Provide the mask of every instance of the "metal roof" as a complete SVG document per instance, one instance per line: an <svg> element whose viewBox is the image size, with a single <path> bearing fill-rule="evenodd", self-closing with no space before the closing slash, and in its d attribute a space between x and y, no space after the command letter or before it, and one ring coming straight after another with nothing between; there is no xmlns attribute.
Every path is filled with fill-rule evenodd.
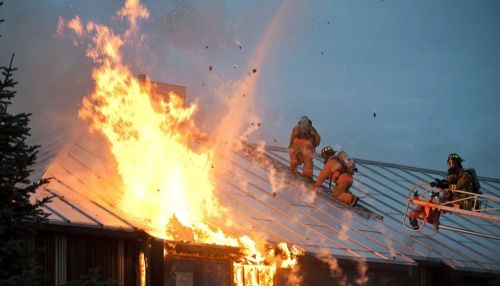
<svg viewBox="0 0 500 286"><path fill-rule="evenodd" d="M299 175L293 174L288 170L288 149L278 147L244 144L241 150L218 155L215 168L216 180L216 192L221 203L238 219L234 222L250 233L263 233L270 242L285 242L299 245L310 253L329 252L337 258L356 259L392 264L415 265L417 261L443 262L453 268L463 270L500 272L500 241L446 230L435 233L429 227L418 233L405 230L401 223L408 189L416 183L430 181L436 177L444 176L445 172L359 159L355 159L358 169L351 192L361 197L359 204L362 209L351 209L332 199L329 190L325 187L313 192L309 183ZM106 198L115 186L106 176L106 169L102 160L104 156L98 136L84 133L55 152L56 144L47 144L40 153L55 156L53 160L46 158L35 168L47 170L43 176L55 178L37 196L51 196L53 200L44 207L50 215L50 222L65 225L83 225L105 229L117 229L135 231L136 227L120 214ZM446 214L441 216L442 224L500 236L500 224L493 222L483 221L454 214ZM494 196L500 189L500 180L481 177L482 192ZM102 197L90 191L94 181L110 189L102 190ZM322 161L315 159L315 176L321 171Z"/></svg>
<svg viewBox="0 0 500 286"><path fill-rule="evenodd" d="M103 155L99 153L97 142L91 142L93 136L79 137L64 144L56 143L62 141L67 141L72 135L55 137L48 137L50 144L43 145L38 155L38 160L34 168L33 178L41 177L52 178L49 184L44 186L36 194L36 198L48 197L52 200L41 208L49 215L49 220L51 224L92 227L130 231L137 231L136 227L130 223L116 211L114 207L106 202L105 196L99 197L94 192L90 195L91 182L98 181L102 183L106 181L99 164ZM114 187L110 183L107 192Z"/></svg>

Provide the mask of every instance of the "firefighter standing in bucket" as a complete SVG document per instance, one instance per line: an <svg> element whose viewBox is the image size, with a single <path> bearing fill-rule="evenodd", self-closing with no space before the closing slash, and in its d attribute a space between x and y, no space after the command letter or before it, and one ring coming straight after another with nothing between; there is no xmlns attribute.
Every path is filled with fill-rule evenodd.
<svg viewBox="0 0 500 286"><path fill-rule="evenodd" d="M455 153L451 153L448 157L447 161L449 169L448 168L447 180L436 180L436 182L432 182L430 186L441 188L445 188L449 190L444 192L444 201L450 201L464 198L468 195L452 192L455 190L459 190L467 192L477 192L473 186L473 176L470 172L470 170L465 171L462 165L463 159L459 155ZM472 200L464 200L459 202L459 204L454 206L469 210L472 208Z"/></svg>
<svg viewBox="0 0 500 286"><path fill-rule="evenodd" d="M352 194L349 190L353 183L353 176L356 169L353 162L348 157L346 153L342 151L336 153L331 147L327 146L321 150L321 156L324 161L324 166L314 185L314 189L320 187L325 180L330 178L335 185L332 191L333 197L350 206L355 206L359 198ZM348 163L350 161L353 163Z"/></svg>
<svg viewBox="0 0 500 286"><path fill-rule="evenodd" d="M302 163L304 164L303 173L308 179L312 181L313 175L313 160L316 147L320 144L321 138L317 130L313 127L310 119L306 116L302 116L297 125L292 130L290 141L288 148L290 157L290 170L293 172L297 172L298 165Z"/></svg>
<svg viewBox="0 0 500 286"><path fill-rule="evenodd" d="M473 169L465 170L462 166L463 159L457 153L450 153L447 159L448 169L447 179L437 179L429 184L433 187L443 189L443 197L437 202L433 202L440 196L436 193L428 201L438 204L442 202L447 202L462 199L469 195L454 192L454 190L459 190L473 193L474 192L479 192L479 190L474 190L473 181L474 181L475 171L473 176L470 172ZM421 218L426 217L426 221L432 223L436 228L439 224L440 211L432 209L425 217L425 207L420 206L415 210L411 211L409 214L410 223L413 229L419 229L417 218ZM471 210L473 203L473 199L466 199L468 200L463 200L454 204L453 207ZM479 203L475 206L479 209ZM423 199L417 196L416 199Z"/></svg>

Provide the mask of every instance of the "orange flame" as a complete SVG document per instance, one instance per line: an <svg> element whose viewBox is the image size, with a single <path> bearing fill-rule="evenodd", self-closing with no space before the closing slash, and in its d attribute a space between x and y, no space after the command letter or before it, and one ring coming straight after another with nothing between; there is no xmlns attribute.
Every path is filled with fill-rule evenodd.
<svg viewBox="0 0 500 286"><path fill-rule="evenodd" d="M199 144L192 144L191 135L198 133L193 118L198 107L194 104L186 107L181 97L173 93L158 101L152 99L150 86L146 83L139 82L122 62L121 48L134 33L138 31L138 20L148 18L149 13L139 0L127 0L124 7L116 13L118 17L128 19L129 27L122 35L115 34L110 27L90 22L83 26L78 16L66 22L60 18L58 24L58 34L63 23L81 37L90 37L92 42L87 48L87 55L100 65L92 71L95 87L93 93L84 98L79 113L80 118L90 121L92 130L96 130L105 136L110 144L110 150L116 162L117 170L122 182L121 193L116 196L118 207L127 218L153 236L171 240L184 239L199 242L242 247L247 255L246 263L256 264L251 271L257 271L259 281L265 281L263 285L271 285L276 267L291 267L297 263L296 258L302 253L293 246L290 250L285 243L279 244L280 258L266 266L262 265L266 259L259 250L263 248L248 236L232 237L222 231L208 226L205 222L215 217L221 217L222 208L214 194L214 178L212 172L213 150ZM179 227L184 227L190 230L188 235L180 238ZM244 265L243 271L251 266ZM175 226L177 222L182 226Z"/></svg>
<svg viewBox="0 0 500 286"><path fill-rule="evenodd" d="M74 31L77 35L82 36L83 34L83 29L81 21L79 17L80 16L76 16L76 17L68 22L68 27Z"/></svg>
<svg viewBox="0 0 500 286"><path fill-rule="evenodd" d="M154 236L167 239L176 239L175 229L167 228L173 217L183 226L191 229L194 241L243 247L253 253L257 253L257 248L252 240L246 236L239 238L229 237L219 229L213 230L203 222L209 217L218 217L222 208L214 196L214 179L211 172L213 151L199 146L189 145L191 135L197 131L192 117L198 108L195 104L185 108L182 98L173 93L158 102L153 102L149 84L141 84L122 63L121 48L137 29L137 19L148 17L149 13L137 0L129 0L116 15L128 19L130 26L123 36L115 34L110 27L90 22L86 24L85 34L81 31L83 26L78 16L67 22L67 26L78 35L84 35L92 38L92 44L87 47L87 55L101 65L93 70L95 89L93 93L83 99L83 106L79 113L80 118L91 121L91 128L103 134L110 143L111 148L123 186L118 205L121 210L138 225ZM253 255L261 260L263 255ZM64 21L60 19L58 29Z"/></svg>
<svg viewBox="0 0 500 286"><path fill-rule="evenodd" d="M92 127L102 132L111 143L111 151L117 163L118 172L123 182L123 193L121 199L120 208L133 217L156 237L167 238L165 230L169 219L174 215L185 226L191 226L207 215L219 215L219 206L213 195L213 185L210 171L212 153L208 151L195 152L185 144L187 132L178 132L181 123L190 120L197 107L193 105L186 109L179 104L179 99L174 93L170 94L171 101L160 103L163 110L157 112L151 102L149 94L129 72L126 68L112 68L108 65L103 65L93 73L96 84L95 92L89 97L84 98L80 117L92 120Z"/></svg>

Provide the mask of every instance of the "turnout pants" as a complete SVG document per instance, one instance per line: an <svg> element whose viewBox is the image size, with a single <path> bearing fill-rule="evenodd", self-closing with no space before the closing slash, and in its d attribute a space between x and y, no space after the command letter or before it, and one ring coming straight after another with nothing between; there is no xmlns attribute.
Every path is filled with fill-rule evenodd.
<svg viewBox="0 0 500 286"><path fill-rule="evenodd" d="M313 176L313 161L314 155L313 146L309 139L305 139L295 138L292 144L289 149L290 161L290 170L293 172L297 172L298 164L304 163L303 174L311 180Z"/></svg>
<svg viewBox="0 0 500 286"><path fill-rule="evenodd" d="M337 179L335 183L335 187L332 194L335 198L341 201L346 204L350 205L352 204L354 199L354 195L353 194L349 192L349 190L353 183L353 176L349 174L345 173L340 175Z"/></svg>

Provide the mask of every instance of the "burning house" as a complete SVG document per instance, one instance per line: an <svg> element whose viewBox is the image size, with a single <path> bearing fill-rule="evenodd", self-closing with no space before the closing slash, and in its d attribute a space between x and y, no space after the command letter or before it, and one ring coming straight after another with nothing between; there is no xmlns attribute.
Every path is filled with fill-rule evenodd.
<svg viewBox="0 0 500 286"><path fill-rule="evenodd" d="M48 223L36 238L36 245L44 250L39 259L45 270L43 285L63 285L96 270L103 280L116 280L119 285L442 285L494 285L500 271L499 241L500 231L498 223L476 220L458 215L443 215L441 224L489 235L488 237L443 230L436 233L429 227L418 233L405 230L401 222L408 189L415 184L445 175L438 171L357 159L358 170L352 192L361 197L360 208L351 209L333 200L326 187L315 193L307 182L288 170L288 154L286 148L240 143L232 151L215 155L210 166L215 182L214 201L225 209L224 215L231 217L231 225L225 219L204 217L202 222L215 236L208 238L209 231L183 223L181 217L166 208L174 208L167 200L175 200L174 193L164 197L162 188L152 188L148 198L135 197L124 205L127 194L116 172L118 162L108 152L109 144L101 135L84 130L67 139L52 137L44 142L35 175L53 178L37 195L50 197L52 201L44 206L44 211L50 214ZM153 82L153 94L168 95L173 88L184 99L185 91L181 87ZM493 194L500 189L500 179L481 178L483 194ZM248 244L236 243L227 237L248 237ZM167 218L156 225L154 220L166 214L174 214L174 219ZM142 208L140 199L148 201L149 210ZM316 176L323 162L316 158Z"/></svg>
<svg viewBox="0 0 500 286"><path fill-rule="evenodd" d="M408 191L414 184L445 175L437 171L357 159L358 171L352 191L361 198L358 208L350 208L333 200L327 186L312 192L310 183L289 171L288 152L285 148L251 144L238 140L201 135L192 118L198 106L185 103L185 88L150 81L143 76L136 78L122 61L121 48L137 30L137 21L148 17L148 10L137 1L128 1L116 16L128 19L129 25L123 35L116 34L109 27L91 22L82 25L79 17L69 20L59 19L58 30L68 27L78 36L91 38L87 53L97 64L92 73L96 89L84 98L78 115L88 126L63 139L52 136L37 143L43 146L34 177L53 178L37 195L52 198L43 208L49 215L49 222L35 239L35 245L42 249L39 259L45 270L43 285L65 285L95 271L104 280L114 279L120 285L439 285L485 285L497 282L500 271L500 227L496 222L480 221L458 215L443 215L442 222L456 229L465 229L480 236L443 230L436 233L427 228L418 233L405 230L401 223ZM500 189L500 179L482 178L483 194L493 194ZM236 118L242 117L240 109L229 111ZM323 163L317 158L315 176ZM239 121L229 116L226 121Z"/></svg>

